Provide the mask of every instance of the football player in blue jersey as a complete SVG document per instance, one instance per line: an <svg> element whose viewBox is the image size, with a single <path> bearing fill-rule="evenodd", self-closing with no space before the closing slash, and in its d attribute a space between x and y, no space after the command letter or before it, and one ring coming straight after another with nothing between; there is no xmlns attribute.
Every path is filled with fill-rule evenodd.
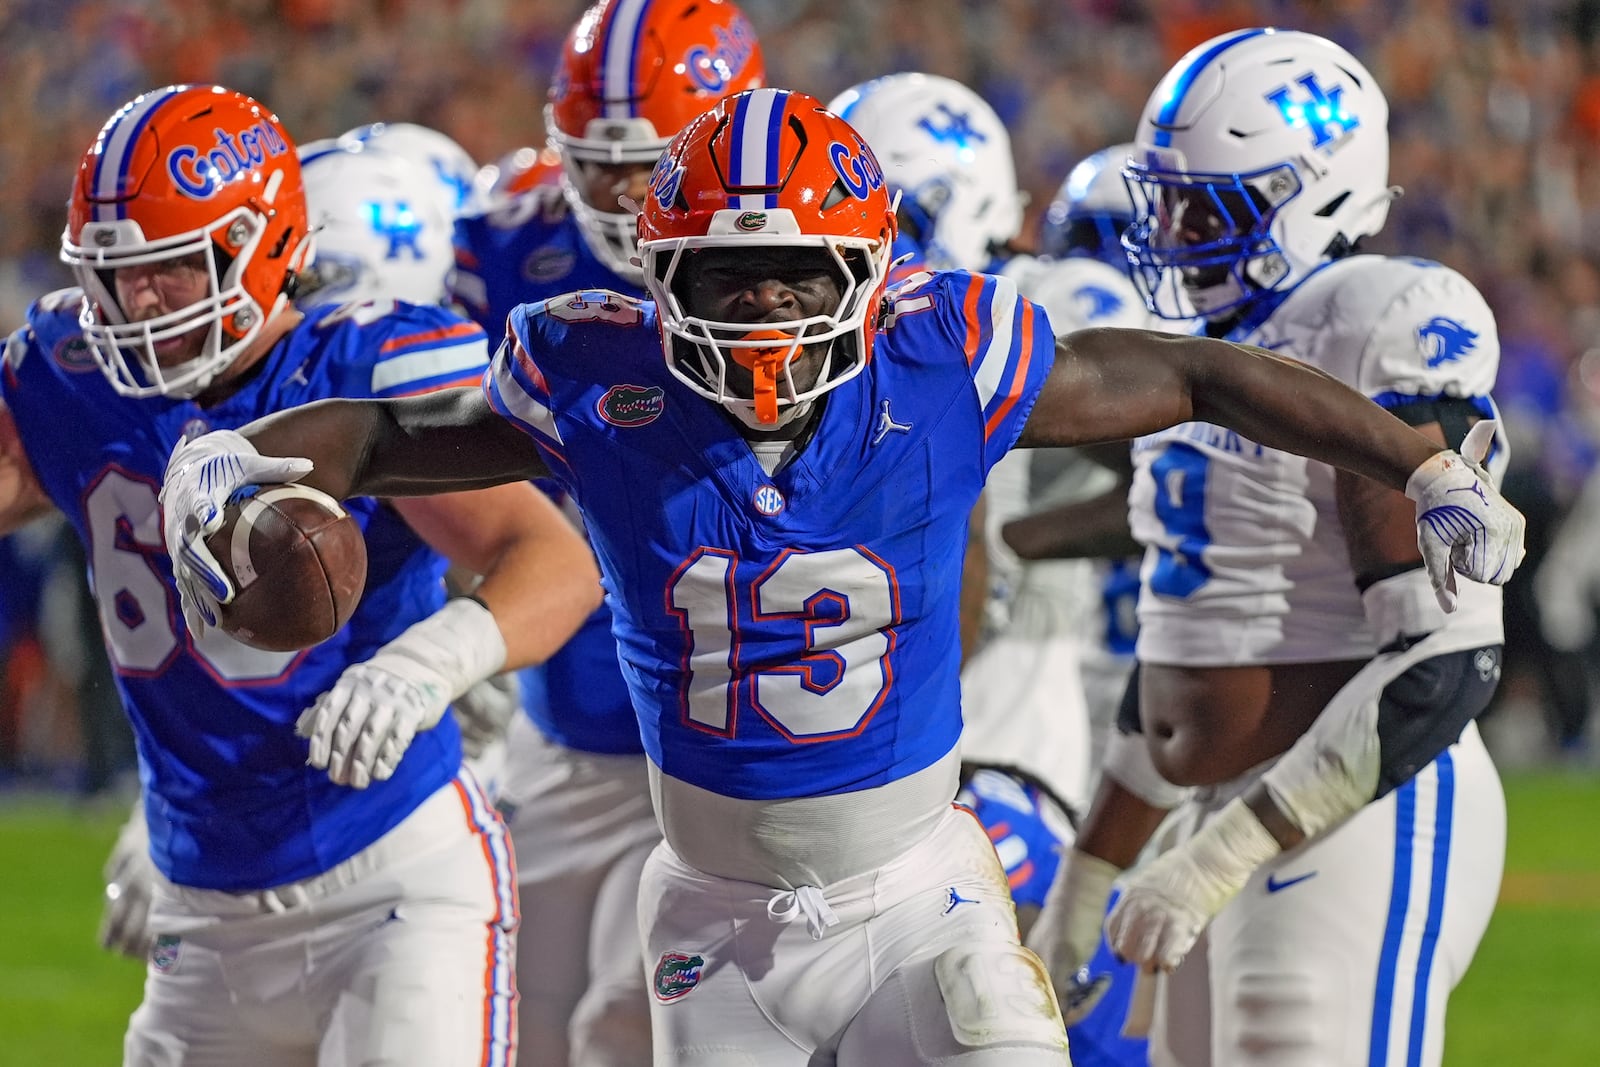
<svg viewBox="0 0 1600 1067"><path fill-rule="evenodd" d="M645 860L661 836L651 805L643 742L621 669L610 611L603 607L541 669L542 683L523 704L528 714L513 721L501 804L517 853L519 891L526 902L519 944L519 1050L532 1062L582 1067L638 1064L650 1058L649 999L637 930L637 888ZM552 84L545 122L561 165L560 182L531 188L457 224L458 271L451 284L458 304L492 335L502 335L514 307L583 289L605 289L631 297L645 296L642 274L634 259L633 214L617 201L620 195L643 201L647 180L669 139L720 97L765 83L765 64L753 30L736 4L720 0L604 0L586 11L566 39Z"/></svg>
<svg viewBox="0 0 1600 1067"><path fill-rule="evenodd" d="M154 882L145 999L129 1023L126 1064L509 1063L514 1045L516 892L506 832L470 775L462 773L459 734L445 712L452 697L495 670L548 656L593 608L599 586L591 552L560 513L526 484L418 501L350 500L368 547L367 589L350 622L326 642L300 653L268 653L238 643L174 599L156 492L167 455L184 434L220 433L283 407L318 398L414 395L480 376L488 352L481 329L438 308L374 302L298 311L288 301L312 246L295 147L274 116L251 98L217 86L175 86L146 93L113 114L83 159L72 192L62 252L83 287L42 298L6 344L0 399L0 530L52 505L65 512L85 544L107 644L137 740ZM444 553L486 576L476 600L443 597ZM268 464L255 477L279 480Z"/></svg>
<svg viewBox="0 0 1600 1067"><path fill-rule="evenodd" d="M1334 379L1265 351L1215 340L1100 328L1054 339L1047 318L1002 278L946 271L885 291L896 217L878 161L851 126L802 93L762 88L727 98L675 136L654 171L637 227L649 302L591 289L520 307L481 389L398 400L326 401L266 418L239 434L201 436L174 450L164 488L166 538L184 560L178 587L204 605L233 591L203 544L214 510L267 467L334 495L425 493L554 476L575 493L599 558L664 837L642 874L638 919L650 967L654 1053L657 1064L1068 1063L1065 1031L1039 959L1020 945L1006 876L981 825L954 807L961 725L955 604L969 516L988 468L1011 446L1064 446L1147 433L1197 416L1362 472L1392 487L1410 486L1431 565L1501 579L1520 556L1521 518L1469 465ZM1448 499L1458 525L1435 522Z"/></svg>
<svg viewBox="0 0 1600 1067"><path fill-rule="evenodd" d="M1106 781L1030 940L1064 984L1095 934L1108 889L1165 809L1184 802L1176 846L1125 875L1105 932L1120 955L1161 974L1151 1037L1153 1061L1178 1064L1439 1064L1448 995L1469 964L1493 910L1505 851L1505 809L1498 777L1474 725L1500 678L1501 589L1433 569L1404 497L1381 486L1200 419L1138 439L1129 507L1134 533L1146 546L1139 603L1138 692L1107 762ZM1508 457L1491 394L1500 355L1493 314L1470 282L1437 262L1360 254L1360 240L1381 230L1397 190L1388 186L1387 102L1371 75L1345 48L1310 34L1250 28L1210 39L1181 59L1149 97L1126 173L1140 210L1124 238L1150 309L1170 319L1201 314L1203 334L1271 349L1356 387L1434 441L1481 462L1480 485L1496 484Z"/></svg>

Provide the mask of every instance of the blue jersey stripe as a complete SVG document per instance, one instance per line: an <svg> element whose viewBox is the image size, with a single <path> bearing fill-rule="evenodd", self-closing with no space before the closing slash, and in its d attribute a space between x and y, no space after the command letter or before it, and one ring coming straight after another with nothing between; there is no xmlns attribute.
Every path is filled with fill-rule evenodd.
<svg viewBox="0 0 1600 1067"><path fill-rule="evenodd" d="M1200 74L1221 54L1238 43L1273 32L1269 29L1258 28L1238 31L1222 38L1194 60L1177 78L1170 94L1156 118L1155 145L1168 148L1171 143L1171 132L1169 128L1175 122L1185 97Z"/></svg>
<svg viewBox="0 0 1600 1067"><path fill-rule="evenodd" d="M1426 922L1420 947L1412 1001L1412 1012L1407 1059L1408 1067L1420 1067L1427 1020L1428 988L1442 922L1452 837L1454 782L1453 759L1447 750L1436 762L1438 777L1430 894Z"/></svg>
<svg viewBox="0 0 1600 1067"><path fill-rule="evenodd" d="M1411 887L1412 857L1415 830L1416 782L1414 778L1396 791L1396 815L1393 877L1389 910L1380 957L1374 999L1368 1067L1385 1067L1387 1060L1395 978L1404 931Z"/></svg>

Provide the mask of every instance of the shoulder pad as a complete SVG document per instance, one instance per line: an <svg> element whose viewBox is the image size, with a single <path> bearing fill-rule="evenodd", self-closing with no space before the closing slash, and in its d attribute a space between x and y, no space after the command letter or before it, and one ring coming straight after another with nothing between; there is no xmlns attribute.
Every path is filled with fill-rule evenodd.
<svg viewBox="0 0 1600 1067"><path fill-rule="evenodd" d="M1455 270L1427 260L1396 257L1362 256L1332 264L1308 279L1274 317L1273 332L1290 332L1301 339L1293 348L1300 355L1371 397L1396 392L1408 396L1483 396L1491 391L1498 368L1499 344L1494 315L1474 286Z"/></svg>
<svg viewBox="0 0 1600 1067"><path fill-rule="evenodd" d="M513 320L522 313L531 326L536 319L542 318L556 321L568 327L589 324L628 328L644 325L647 318L648 301L606 289L589 289L576 291L548 298L535 304L523 305L512 313Z"/></svg>
<svg viewBox="0 0 1600 1067"><path fill-rule="evenodd" d="M1058 335L1082 328L1103 326L1145 328L1150 326L1150 316L1140 295L1126 274L1099 260L1083 257L1048 260L1031 257L1018 257L1006 267L1005 275L1014 278L1023 295L1044 308Z"/></svg>
<svg viewBox="0 0 1600 1067"><path fill-rule="evenodd" d="M536 219L547 224L557 223L569 213L570 209L561 185L538 185L491 207L480 216L484 223L495 229L516 229Z"/></svg>

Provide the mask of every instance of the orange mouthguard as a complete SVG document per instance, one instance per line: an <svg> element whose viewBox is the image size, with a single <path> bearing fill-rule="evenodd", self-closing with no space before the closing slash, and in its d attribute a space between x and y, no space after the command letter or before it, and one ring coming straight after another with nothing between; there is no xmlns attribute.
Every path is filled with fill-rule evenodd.
<svg viewBox="0 0 1600 1067"><path fill-rule="evenodd" d="M777 376L788 354L787 349L734 347L729 350L734 361L753 372L753 397L757 421L769 425L777 423ZM742 339L750 341L793 341L793 334L778 330L760 329L747 332Z"/></svg>

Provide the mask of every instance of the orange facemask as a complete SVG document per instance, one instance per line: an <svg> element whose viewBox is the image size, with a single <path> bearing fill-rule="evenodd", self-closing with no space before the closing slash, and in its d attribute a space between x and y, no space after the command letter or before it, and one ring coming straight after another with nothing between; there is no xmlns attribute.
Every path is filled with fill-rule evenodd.
<svg viewBox="0 0 1600 1067"><path fill-rule="evenodd" d="M730 354L736 363L752 372L753 380L753 401L758 422L767 425L775 425L778 419L777 376L784 366L789 353L789 349L731 347ZM794 341L794 335L780 330L760 329L747 332L742 339L750 341Z"/></svg>

